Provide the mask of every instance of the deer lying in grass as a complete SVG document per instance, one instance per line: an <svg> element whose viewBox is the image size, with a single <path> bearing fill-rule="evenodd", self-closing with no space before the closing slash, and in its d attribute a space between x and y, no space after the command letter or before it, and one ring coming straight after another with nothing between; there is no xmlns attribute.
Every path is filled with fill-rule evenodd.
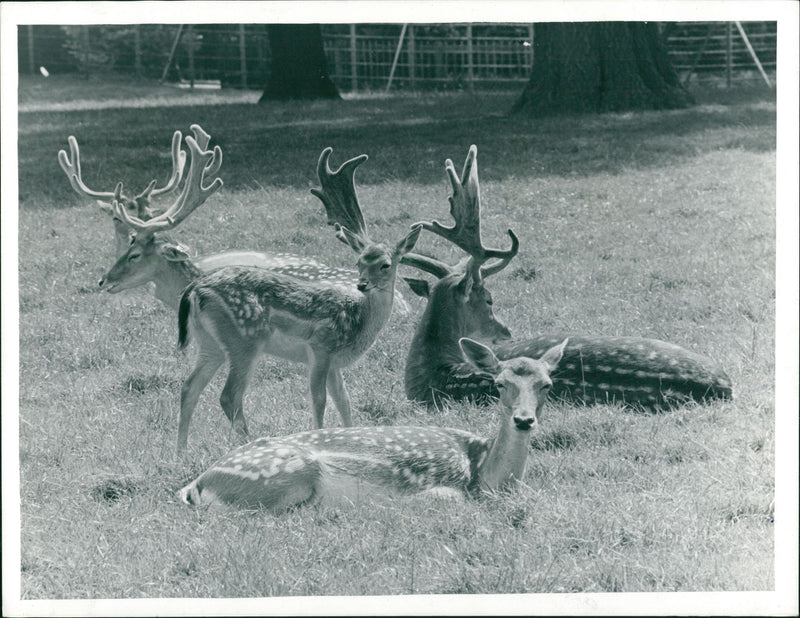
<svg viewBox="0 0 800 618"><path fill-rule="evenodd" d="M350 402L340 370L361 357L372 345L391 314L397 268L400 258L411 250L422 229L416 226L392 248L370 240L352 184L352 170L367 158L363 155L344 164L338 172L329 174L327 166L319 166L321 189L314 193L329 203L339 201L338 189L342 184L351 186L352 198L347 205L360 222L355 229L337 226L337 236L358 253L358 292L352 293L330 284L302 281L293 277L257 268L227 267L197 279L188 286L181 299L179 310L179 346L186 347L189 331L198 346L197 363L182 389L178 441L178 452L186 447L190 421L199 396L222 363L227 359L231 368L219 402L236 431L247 436L247 427L242 407L242 400L249 376L256 359L266 354L308 364L314 428L322 427L327 396L329 391L345 426L351 425ZM330 152L326 150L320 159L326 161Z"/></svg>
<svg viewBox="0 0 800 618"><path fill-rule="evenodd" d="M633 337L608 337L562 333L512 340L508 329L494 316L491 295L484 285L485 278L504 269L517 253L518 244L511 230L512 248L503 254L483 249L480 231L480 195L476 157L477 149L471 146L460 180L451 161L446 161L446 170L452 186L451 212L456 224L449 229L434 221L419 224L460 247L473 258L455 268L431 258L404 259L405 263L436 276L439 280L431 290L426 281L407 279L413 290L429 299L409 349L405 372L405 390L410 400L433 404L445 399L496 397L498 393L491 379L464 362L458 344L460 337L472 337L492 343L498 358L507 359L519 356L536 357L556 343L568 337L569 342L557 371L552 374L554 395L589 404L615 402L655 407L688 401L731 397L731 383L723 369L713 360L675 345L658 340ZM500 260L492 265L483 265L491 256Z"/></svg>
<svg viewBox="0 0 800 618"><path fill-rule="evenodd" d="M174 131L171 150L172 173L165 187L156 189L154 179L141 194L134 197L124 196L121 183L114 192L99 192L88 188L82 179L79 146L74 136L69 136L70 156L63 150L58 153L58 159L74 190L81 196L96 199L101 208L112 217L115 230L117 262L99 281L99 287L111 293L116 293L153 282L155 297L177 311L180 295L189 283L203 274L225 266L248 266L264 268L313 281L326 281L352 292L356 290L357 273L353 270L328 266L311 258L285 253L272 253L249 251L227 251L192 259L187 247L164 234L174 229L213 192L201 193L199 202L186 204L182 194L164 213L157 214L151 199L175 193L182 181L186 192L186 154L181 148L182 132ZM221 149L217 146L212 152L207 150L211 137L198 124L190 127L195 137L187 136L186 142L193 157L207 161L206 167L193 177L193 182L203 182L218 172L222 159ZM408 312L408 305L397 290L394 301L401 312Z"/></svg>
<svg viewBox="0 0 800 618"><path fill-rule="evenodd" d="M522 357L504 361L498 360L489 348L469 339L460 339L460 346L465 356L480 371L492 377L503 407L499 430L494 438L487 439L459 429L405 426L322 429L280 437L262 438L235 449L177 493L182 502L198 506L217 504L254 508L261 507L276 512L307 503L344 497L354 501L374 493L404 494L430 492L458 495L492 492L509 488L524 479L530 443L530 430L536 427L551 384L550 374L559 363L566 341L550 349L538 360Z"/></svg>

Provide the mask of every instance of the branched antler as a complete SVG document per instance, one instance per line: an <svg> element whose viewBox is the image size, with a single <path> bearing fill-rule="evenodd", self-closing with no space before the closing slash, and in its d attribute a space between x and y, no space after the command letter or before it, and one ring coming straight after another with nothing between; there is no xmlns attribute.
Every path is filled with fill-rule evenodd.
<svg viewBox="0 0 800 618"><path fill-rule="evenodd" d="M367 228L358 199L355 187L354 175L357 167L369 158L365 153L347 161L334 171L330 168L329 161L332 151L332 147L327 147L322 152L319 158L317 169L317 174L321 189L312 188L310 192L321 200L326 210L328 224L345 228L365 240L368 239ZM342 242L346 242L342 231L337 228L336 235Z"/></svg>
<svg viewBox="0 0 800 618"><path fill-rule="evenodd" d="M203 186L205 175L209 170L217 171L221 164L222 152L219 146L215 146L214 151L208 151L201 147L197 140L188 135L185 140L190 152L191 160L184 187L175 202L163 213L146 221L129 214L121 202L122 183L118 184L112 204L114 216L126 223L130 228L140 233L151 233L175 228L197 208L222 186L223 182L220 178L215 178L209 186ZM200 138L208 145L208 139ZM193 125L193 130L199 126Z"/></svg>
<svg viewBox="0 0 800 618"><path fill-rule="evenodd" d="M172 173L166 185L158 189L155 188L156 180L151 181L142 193L131 199L121 195L122 200L137 204L140 217L145 215L144 211L149 205L149 198L167 194L175 190L178 186L182 177L186 159L186 153L181 150L181 143L182 135L180 131L174 131L171 148L172 168ZM74 136L69 136L68 141L70 149L70 156L63 149L58 152L58 160L62 169L67 176L74 191L80 195L107 200L114 198L116 192L103 192L90 189L82 180L80 160L80 152L77 140Z"/></svg>
<svg viewBox="0 0 800 618"><path fill-rule="evenodd" d="M477 146L471 145L460 178L457 174L452 160L446 159L445 168L454 193L449 199L451 207L450 212L454 222L453 226L448 227L435 220L418 223L426 229L456 245L471 256L469 264L477 279L495 274L507 266L519 250L519 240L511 229L507 230L512 244L509 250L485 248L481 237L480 220L481 210L477 160ZM490 259L500 260L490 266L481 267ZM413 266L418 266L410 262L403 262Z"/></svg>

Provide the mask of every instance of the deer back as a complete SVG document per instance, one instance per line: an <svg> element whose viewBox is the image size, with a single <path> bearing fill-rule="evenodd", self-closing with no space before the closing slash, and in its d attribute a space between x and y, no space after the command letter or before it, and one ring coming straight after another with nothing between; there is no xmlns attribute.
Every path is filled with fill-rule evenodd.
<svg viewBox="0 0 800 618"><path fill-rule="evenodd" d="M566 334L559 333L505 342L495 346L495 352L501 360L518 356L535 356L567 336L570 340L558 369L553 374L553 395L588 404L614 402L636 404L645 407L656 407L693 400L727 399L732 397L731 381L719 363L706 356L696 353L674 344L654 339L634 337L612 337Z"/></svg>
<svg viewBox="0 0 800 618"><path fill-rule="evenodd" d="M246 339L268 339L276 330L285 336L305 341L314 341L336 349L350 344L355 333L362 329L366 316L362 299L330 285L299 280L290 276L263 269L240 267L226 267L199 278L184 293L182 303L191 301L199 315L214 313L213 324L222 342ZM180 332L186 332L184 324Z"/></svg>

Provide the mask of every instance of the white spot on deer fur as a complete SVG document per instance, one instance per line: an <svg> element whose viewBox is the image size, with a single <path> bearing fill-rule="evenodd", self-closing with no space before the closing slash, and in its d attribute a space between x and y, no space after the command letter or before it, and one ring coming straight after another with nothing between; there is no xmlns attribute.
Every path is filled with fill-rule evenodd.
<svg viewBox="0 0 800 618"><path fill-rule="evenodd" d="M601 372L610 372L612 371L612 367L607 365L597 365L597 370Z"/></svg>
<svg viewBox="0 0 800 618"><path fill-rule="evenodd" d="M569 370L574 370L575 368L575 364L573 363L568 363L564 366Z"/></svg>
<svg viewBox="0 0 800 618"><path fill-rule="evenodd" d="M269 469L262 470L262 475L266 480L276 475L280 472L280 469L273 460L272 465Z"/></svg>
<svg viewBox="0 0 800 618"><path fill-rule="evenodd" d="M614 370L616 374L625 375L633 373L633 369L621 368L623 367L619 367Z"/></svg>
<svg viewBox="0 0 800 618"><path fill-rule="evenodd" d="M243 477L254 481L259 478L259 473L255 471L251 472L250 471L222 466L218 466L220 467L213 468L214 471L225 474L230 474L236 476Z"/></svg>

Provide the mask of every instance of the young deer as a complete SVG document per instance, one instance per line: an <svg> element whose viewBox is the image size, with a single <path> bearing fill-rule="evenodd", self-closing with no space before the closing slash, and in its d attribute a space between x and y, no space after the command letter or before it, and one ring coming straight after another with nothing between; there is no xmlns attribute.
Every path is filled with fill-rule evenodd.
<svg viewBox="0 0 800 618"><path fill-rule="evenodd" d="M307 503L344 497L354 501L374 493L405 494L429 492L473 495L507 489L524 479L530 443L530 430L538 426L540 413L551 385L550 373L559 363L566 341L550 349L538 360L522 357L504 361L498 360L489 348L469 339L460 339L463 354L481 371L493 377L504 410L497 436L487 439L459 429L405 426L322 429L282 437L262 438L235 449L177 493L181 501L196 506L219 504L250 508L261 507L276 512Z"/></svg>
<svg viewBox="0 0 800 618"><path fill-rule="evenodd" d="M69 137L70 156L63 150L59 152L59 162L75 191L82 196L107 200L97 200L102 209L111 215L115 229L117 261L98 283L100 287L111 293L116 293L153 282L155 286L155 296L164 303L177 311L180 295L189 283L203 274L225 266L248 266L264 268L312 281L325 281L353 292L356 290L357 273L353 270L328 266L311 258L285 253L271 253L251 251L228 251L195 258L190 257L189 248L163 234L178 226L194 208L179 218L167 219L167 212L157 216L150 198L166 195L176 190L184 177L186 154L180 147L182 136L180 130L173 134L172 149L173 170L169 182L162 189L155 189L156 180L152 181L145 191L131 199L118 192L100 192L89 189L82 180L80 165L80 151L75 137ZM197 124L190 126L201 157L206 157L210 136ZM221 163L221 150L217 146L211 156L214 165L203 172L204 179L217 172ZM401 293L396 290L395 303L400 311L406 313L410 310Z"/></svg>
<svg viewBox="0 0 800 618"><path fill-rule="evenodd" d="M473 337L494 343L494 351L501 360L519 356L536 357L557 342L569 337L559 369L552 374L554 395L589 404L610 402L655 407L688 401L731 397L731 383L723 369L711 359L663 341L633 337L608 337L562 333L512 340L507 328L494 316L491 295L484 286L484 278L501 270L513 259L518 246L512 233L513 248L494 265L480 266L487 258L480 239L480 197L475 146L471 146L460 180L451 162L447 160L446 169L452 185L451 212L456 223L452 229L435 222L422 224L425 228L449 240L473 256L466 269L461 265L454 268L431 258L403 261L438 277L438 281L431 290L425 280L407 280L415 292L429 299L409 349L405 372L405 388L408 399L435 405L443 399L496 397L498 393L492 381L463 361L458 344L460 337Z"/></svg>
<svg viewBox="0 0 800 618"><path fill-rule="evenodd" d="M199 396L222 363L227 359L231 368L219 402L233 426L242 435L248 434L241 402L253 364L260 355L267 354L308 364L314 428L322 427L328 390L340 414L344 425L351 425L350 402L340 370L358 360L371 346L391 314L397 268L400 258L411 250L422 229L416 226L392 248L370 240L357 201L347 205L357 210L362 225L354 231L336 224L336 235L358 253L358 290L354 293L329 284L303 281L290 276L261 269L228 267L197 279L188 286L181 299L179 310L179 344L182 349L187 344L189 328L199 348L196 366L183 385L178 436L178 452L186 447L190 421ZM337 194L325 191L331 179L319 175L323 190L314 192L331 201L338 200ZM352 182L352 161L342 166ZM362 163L366 155L353 160Z"/></svg>

